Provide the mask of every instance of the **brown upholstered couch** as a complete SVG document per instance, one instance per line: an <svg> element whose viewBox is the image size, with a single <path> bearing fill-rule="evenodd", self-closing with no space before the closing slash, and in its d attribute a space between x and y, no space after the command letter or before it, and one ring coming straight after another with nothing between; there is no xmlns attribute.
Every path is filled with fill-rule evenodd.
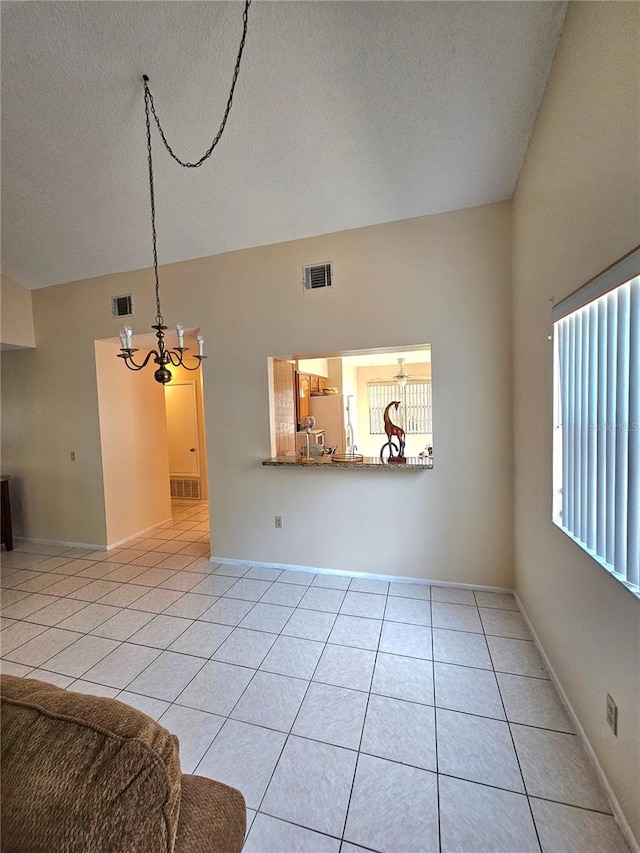
<svg viewBox="0 0 640 853"><path fill-rule="evenodd" d="M69 692L37 680L1 676L2 719L1 742L1 853L240 853L245 833L246 811L241 792L207 778L181 774L177 738L143 713L116 700Z"/></svg>

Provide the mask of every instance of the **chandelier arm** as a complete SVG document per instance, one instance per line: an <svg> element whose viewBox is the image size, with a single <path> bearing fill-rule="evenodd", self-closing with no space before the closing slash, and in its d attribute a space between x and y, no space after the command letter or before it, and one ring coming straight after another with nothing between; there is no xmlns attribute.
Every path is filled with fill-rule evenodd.
<svg viewBox="0 0 640 853"><path fill-rule="evenodd" d="M207 356L194 355L193 357L197 359L197 364L192 367L189 366L181 360L180 365L183 369L190 371L194 371L199 369L201 361Z"/></svg>
<svg viewBox="0 0 640 853"><path fill-rule="evenodd" d="M182 363L182 353L177 353L172 350L166 350L166 354L172 366L177 367L183 366Z"/></svg>
<svg viewBox="0 0 640 853"><path fill-rule="evenodd" d="M141 364L136 364L132 355L125 351L118 355L118 357L122 358L129 369L135 371L142 370L149 362L152 356L159 357L157 351L153 350L147 353L147 355Z"/></svg>
<svg viewBox="0 0 640 853"><path fill-rule="evenodd" d="M196 365L192 367L188 366L184 361L184 357L185 347L181 350L176 351L174 350L166 350L166 354L171 364L175 367L181 367L186 370L193 371L199 369L201 361L207 356L193 355L193 358L197 359Z"/></svg>
<svg viewBox="0 0 640 853"><path fill-rule="evenodd" d="M222 135L231 109L246 38L248 25L248 11L252 0L246 0L243 15L243 30L234 70L231 86L224 114L219 129L210 146L200 159L192 162L184 161L177 156L169 144L161 125L148 84L149 79L147 75L143 76L145 89L145 105L148 102L161 138L170 156L184 168L196 168L201 166L211 155Z"/></svg>

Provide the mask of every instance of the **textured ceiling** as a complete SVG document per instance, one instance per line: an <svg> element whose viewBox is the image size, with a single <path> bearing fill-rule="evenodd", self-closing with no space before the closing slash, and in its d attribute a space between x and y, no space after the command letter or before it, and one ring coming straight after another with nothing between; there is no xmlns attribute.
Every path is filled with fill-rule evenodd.
<svg viewBox="0 0 640 853"><path fill-rule="evenodd" d="M564 2L253 2L242 69L227 130L213 157L201 169L185 170L171 160L154 136L160 263L493 202L512 197L565 14ZM242 2L88 2L2 2L2 271L30 288L149 266L151 257L142 77L146 72L170 143L183 158L198 158L208 146L221 120L241 31Z"/></svg>

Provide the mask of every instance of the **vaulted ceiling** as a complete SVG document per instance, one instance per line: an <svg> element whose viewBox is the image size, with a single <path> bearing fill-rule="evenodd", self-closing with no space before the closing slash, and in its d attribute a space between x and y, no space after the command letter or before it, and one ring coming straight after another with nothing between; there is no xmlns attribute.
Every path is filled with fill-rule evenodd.
<svg viewBox="0 0 640 853"><path fill-rule="evenodd" d="M232 250L509 199L513 194L563 22L566 4L554 2L349 2L254 0L249 13L249 31L232 113L222 140L211 159L199 169L181 169L154 138L160 264ZM182 158L197 159L210 144L222 117L241 33L243 2L2 2L2 271L30 288L150 266L151 252L142 75L149 74L156 105L171 144Z"/></svg>

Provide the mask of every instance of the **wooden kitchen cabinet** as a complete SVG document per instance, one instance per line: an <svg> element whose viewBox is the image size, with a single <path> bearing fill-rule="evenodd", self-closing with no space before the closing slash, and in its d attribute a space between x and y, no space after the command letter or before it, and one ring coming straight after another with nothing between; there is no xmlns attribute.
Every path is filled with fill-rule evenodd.
<svg viewBox="0 0 640 853"><path fill-rule="evenodd" d="M311 374L309 375L310 381L310 391L312 395L322 395L328 383L328 379L325 377Z"/></svg>
<svg viewBox="0 0 640 853"><path fill-rule="evenodd" d="M322 395L327 385L328 381L326 377L299 372L296 374L297 408L296 412L297 422L299 424L302 418L310 415L310 396Z"/></svg>
<svg viewBox="0 0 640 853"><path fill-rule="evenodd" d="M276 456L284 456L296 453L296 388L293 364L287 359L273 359L274 419L276 450Z"/></svg>
<svg viewBox="0 0 640 853"><path fill-rule="evenodd" d="M310 414L311 378L310 374L296 373L296 384L297 422L299 425L303 417L308 417Z"/></svg>

